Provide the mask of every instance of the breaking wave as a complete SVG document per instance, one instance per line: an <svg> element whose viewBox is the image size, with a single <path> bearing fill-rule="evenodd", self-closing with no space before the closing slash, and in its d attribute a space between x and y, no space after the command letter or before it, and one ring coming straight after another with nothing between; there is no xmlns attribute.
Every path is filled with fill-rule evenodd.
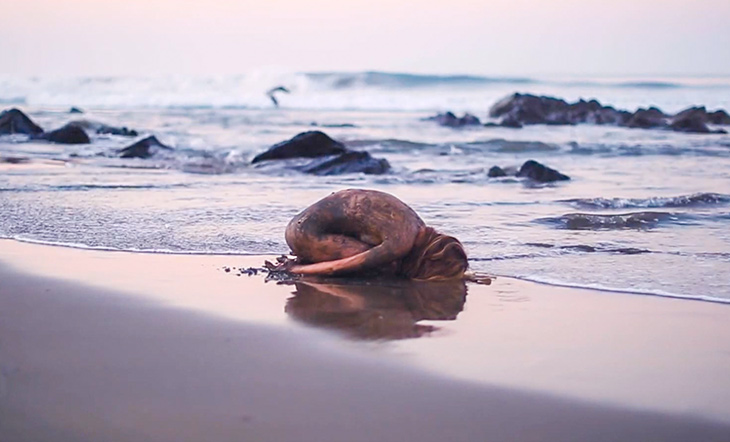
<svg viewBox="0 0 730 442"><path fill-rule="evenodd" d="M574 230L601 230L624 229L636 229L653 228L664 222L672 223L687 219L688 215L684 214L665 212L643 211L623 214L595 214L575 213L567 214L557 217L549 217L536 220L542 223L551 224L559 228Z"/></svg>
<svg viewBox="0 0 730 442"><path fill-rule="evenodd" d="M673 197L628 198L582 198L562 200L558 202L568 203L579 208L602 209L646 208L668 208L689 207L730 203L730 195L717 193L696 193L698 194L685 195Z"/></svg>

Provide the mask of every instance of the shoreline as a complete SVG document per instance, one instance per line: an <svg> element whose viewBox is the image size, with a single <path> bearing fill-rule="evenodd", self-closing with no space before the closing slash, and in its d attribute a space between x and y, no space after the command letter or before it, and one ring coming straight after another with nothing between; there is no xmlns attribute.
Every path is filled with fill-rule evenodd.
<svg viewBox="0 0 730 442"><path fill-rule="evenodd" d="M602 294L500 278L491 286L469 286L466 304L456 320L418 320L436 329L423 337L385 342L344 339L342 329L335 333L309 325L291 314L292 287L263 282L263 277L238 277L220 270L223 265L258 265L264 257L232 256L150 255L55 248L4 240L0 242L0 415L0 438L11 442L31 435L40 440L315 440L479 440L489 435L491 440L725 440L730 431L730 417L725 412L730 390L725 371L729 346L718 339L729 326L730 309L720 305L658 298L634 299L629 295ZM665 409L588 388L598 382L610 389L625 389L648 382L645 374L657 371L654 385L628 392L630 397L674 390L664 401L679 401L679 406ZM538 372L546 384L528 382ZM343 296L350 301L358 299L352 289ZM458 368L480 371L479 378ZM677 336L661 337L673 328Z"/></svg>
<svg viewBox="0 0 730 442"><path fill-rule="evenodd" d="M132 250L89 246L81 244L72 244L28 239L6 238L0 238L0 242L7 241L45 247L56 247L67 249L96 252L130 254L141 255L225 257L249 259L256 258L262 260L267 259L272 260L275 255L241 252L215 251L190 251L168 250ZM510 279L532 283L545 286L557 287L574 290L584 290L594 292L601 292L628 295L645 296L690 301L695 301L719 304L730 304L730 299L710 296L694 296L662 291L622 289L597 285L564 282L551 280L539 277L522 277L497 274L492 274L493 278Z"/></svg>

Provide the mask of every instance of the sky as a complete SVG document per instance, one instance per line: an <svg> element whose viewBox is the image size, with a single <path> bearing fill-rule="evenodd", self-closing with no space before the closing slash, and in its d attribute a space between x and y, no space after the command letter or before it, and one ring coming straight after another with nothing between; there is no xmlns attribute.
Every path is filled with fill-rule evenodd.
<svg viewBox="0 0 730 442"><path fill-rule="evenodd" d="M0 74L42 76L157 75L227 75L266 69L297 71L346 71L375 70L399 72L528 76L543 75L613 75L617 76L698 75L729 75L730 67L730 0L439 0L207 0L29 0L19 1L0 0Z"/></svg>

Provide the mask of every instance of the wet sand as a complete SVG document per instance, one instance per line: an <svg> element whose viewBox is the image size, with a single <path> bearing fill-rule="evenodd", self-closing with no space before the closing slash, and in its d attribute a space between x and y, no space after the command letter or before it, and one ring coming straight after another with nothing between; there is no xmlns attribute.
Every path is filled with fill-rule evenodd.
<svg viewBox="0 0 730 442"><path fill-rule="evenodd" d="M0 241L0 441L402 441L406 440L574 441L727 441L730 434L730 417L721 412L730 401L726 364L730 355L726 339L730 309L724 305L565 289L500 278L491 286L470 286L463 312L454 320L415 321L431 327L422 337L395 341L371 340L336 321L312 326L311 308L293 311L292 291L304 294L303 288L263 282L262 276L240 276L222 270L223 265L251 266L260 264L262 257L152 255L78 250ZM345 304L326 301L329 319L344 311L349 319L368 300L368 290L384 299L377 289L336 289L334 295ZM651 380L682 396L659 397L656 402L676 401L669 407L630 398L655 394L661 388L629 391ZM381 301L374 310L403 330L403 310ZM332 293L333 287L319 287L315 300ZM584 391L580 385L603 384L602 388ZM607 390L630 390L612 396ZM450 310L436 309L450 319Z"/></svg>

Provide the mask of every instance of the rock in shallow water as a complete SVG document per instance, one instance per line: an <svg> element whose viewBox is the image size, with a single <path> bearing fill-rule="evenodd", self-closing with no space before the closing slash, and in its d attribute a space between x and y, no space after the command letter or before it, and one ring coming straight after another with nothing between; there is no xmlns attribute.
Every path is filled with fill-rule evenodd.
<svg viewBox="0 0 730 442"><path fill-rule="evenodd" d="M507 176L507 174L504 169L498 166L494 166L489 169L488 173L488 177L494 178Z"/></svg>
<svg viewBox="0 0 730 442"><path fill-rule="evenodd" d="M434 121L442 126L455 128L474 125L480 125L481 123L477 116L466 113L461 117L457 117L454 113L450 112L438 114L435 116L424 119L427 121Z"/></svg>
<svg viewBox="0 0 730 442"><path fill-rule="evenodd" d="M588 101L580 100L574 103L569 103L564 100L551 97L515 93L496 103L490 110L490 117L501 119L499 125L510 127L519 127L523 125L545 124L552 125L568 125L584 123L617 125L632 128L643 128L647 129L664 128L680 132L707 133L724 133L724 131L711 131L706 124L730 124L730 116L723 110L708 113L704 107L692 107L681 112L671 118L659 109L655 107L640 109L633 113L623 110L617 110L609 106L604 106L595 100Z"/></svg>
<svg viewBox="0 0 730 442"><path fill-rule="evenodd" d="M15 108L4 110L0 115L0 135L22 134L31 135L38 135L43 133L43 129L37 125L26 115L21 111Z"/></svg>
<svg viewBox="0 0 730 442"><path fill-rule="evenodd" d="M563 174L536 161L532 160L527 160L522 166L518 172L516 177L526 177L538 182L544 182L542 183L566 180L571 180L568 176Z"/></svg>
<svg viewBox="0 0 730 442"><path fill-rule="evenodd" d="M154 136L150 136L118 151L117 152L121 158L140 158L145 159L150 157L157 153L160 150L173 150L172 148L163 144Z"/></svg>
<svg viewBox="0 0 730 442"><path fill-rule="evenodd" d="M657 108L652 107L648 109L639 109L625 122L625 126L632 128L642 128L646 129L651 128L666 127L666 115Z"/></svg>
<svg viewBox="0 0 730 442"><path fill-rule="evenodd" d="M92 131L98 134L104 134L134 137L138 136L138 132L135 130L122 127L111 126L100 122L84 119L71 121L69 124L74 124L87 130Z"/></svg>
<svg viewBox="0 0 730 442"><path fill-rule="evenodd" d="M312 131L299 134L290 140L275 145L263 153L258 155L252 160L252 164L264 161L303 158L309 158L313 160L305 164L290 167L305 173L319 175L335 175L351 173L380 174L386 173L390 168L389 163L384 159L373 158L368 152L349 150L341 143L318 131Z"/></svg>
<svg viewBox="0 0 730 442"><path fill-rule="evenodd" d="M46 140L53 143L64 144L88 144L91 142L89 137L84 130L84 129L79 126L72 123L69 123L58 129L41 134L38 138Z"/></svg>
<svg viewBox="0 0 730 442"><path fill-rule="evenodd" d="M252 164L268 160L274 160L296 158L313 158L344 153L347 151L346 147L341 143L334 140L322 132L318 131L311 131L298 134L289 140L277 144L273 146L266 151L258 155L252 160Z"/></svg>
<svg viewBox="0 0 730 442"><path fill-rule="evenodd" d="M351 173L361 173L375 175L386 173L390 169L390 165L387 160L374 158L367 152L360 151L349 151L320 162L316 160L304 166L300 170L303 172L322 176L331 175L337 175Z"/></svg>
<svg viewBox="0 0 730 442"><path fill-rule="evenodd" d="M488 177L496 178L499 177L510 176L525 177L537 182L545 183L559 181L570 180L570 177L561 173L554 169L548 167L534 160L527 160L518 171L511 167L503 168L494 165L488 172Z"/></svg>

